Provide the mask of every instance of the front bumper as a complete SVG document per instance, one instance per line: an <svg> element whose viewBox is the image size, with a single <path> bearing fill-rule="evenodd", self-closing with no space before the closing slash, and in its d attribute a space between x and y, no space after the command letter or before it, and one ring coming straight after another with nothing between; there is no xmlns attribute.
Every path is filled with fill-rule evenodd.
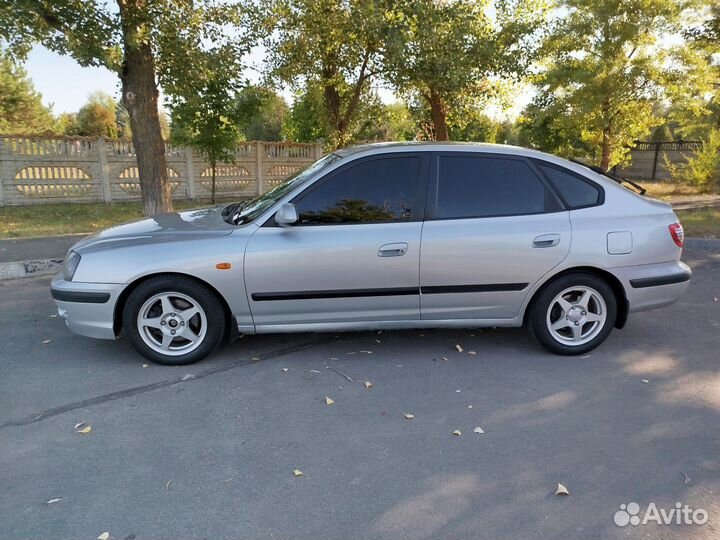
<svg viewBox="0 0 720 540"><path fill-rule="evenodd" d="M84 336L102 339L116 339L115 333L113 328L115 307L119 296L126 285L122 284L79 283L65 281L61 272L51 281L51 293L58 308L58 316L64 320L67 326L72 332Z"/></svg>
<svg viewBox="0 0 720 540"><path fill-rule="evenodd" d="M627 296L630 312L635 312L657 308L669 305L677 301L688 288L692 273L690 267L681 261L674 261L658 264L642 265L614 268L610 271L619 278L623 285Z"/></svg>

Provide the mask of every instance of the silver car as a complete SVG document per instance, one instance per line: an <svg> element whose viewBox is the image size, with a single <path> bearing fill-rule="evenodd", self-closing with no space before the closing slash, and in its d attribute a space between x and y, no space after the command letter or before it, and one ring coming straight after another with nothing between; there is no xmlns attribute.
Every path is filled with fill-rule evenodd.
<svg viewBox="0 0 720 540"><path fill-rule="evenodd" d="M584 354L603 342L614 327L623 328L629 313L670 305L685 292L692 270L680 260L684 233L670 205L644 197L588 167L540 152L501 145L391 143L353 147L329 154L285 183L247 203L160 215L109 229L76 243L67 255L64 271L53 279L51 291L60 315L75 334L114 340L122 331L141 355L160 364L187 364L201 360L234 334L417 328L528 327L540 344L556 354Z"/></svg>

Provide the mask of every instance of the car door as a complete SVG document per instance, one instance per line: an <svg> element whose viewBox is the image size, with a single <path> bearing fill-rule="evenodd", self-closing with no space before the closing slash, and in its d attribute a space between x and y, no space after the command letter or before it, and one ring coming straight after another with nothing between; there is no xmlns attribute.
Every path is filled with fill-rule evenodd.
<svg viewBox="0 0 720 540"><path fill-rule="evenodd" d="M448 152L434 155L428 200L428 215L423 229L420 268L422 319L509 319L518 315L521 305L532 285L568 255L571 237L569 216L544 180L528 160L510 155L472 152Z"/></svg>
<svg viewBox="0 0 720 540"><path fill-rule="evenodd" d="M259 331L268 326L301 324L342 325L373 321L416 320L420 318L419 293L419 271L420 241L426 194L429 153L401 152L356 159L316 181L293 199L300 221L292 227L278 227L270 219L250 238L245 255L245 282L254 323Z"/></svg>

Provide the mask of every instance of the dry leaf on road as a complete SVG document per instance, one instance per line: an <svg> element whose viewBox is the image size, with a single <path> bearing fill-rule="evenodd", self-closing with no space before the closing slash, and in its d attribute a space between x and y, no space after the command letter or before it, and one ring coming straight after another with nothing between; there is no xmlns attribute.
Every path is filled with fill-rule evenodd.
<svg viewBox="0 0 720 540"><path fill-rule="evenodd" d="M62 497L58 498L54 498L47 501L46 500L46 504L51 504L56 503L62 500Z"/></svg>
<svg viewBox="0 0 720 540"><path fill-rule="evenodd" d="M75 424L73 428L75 430L76 430L82 426L85 425L85 422L80 422L76 424Z"/></svg>
<svg viewBox="0 0 720 540"><path fill-rule="evenodd" d="M463 433L459 430L456 430L451 433L456 436L461 436L462 434Z"/></svg>
<svg viewBox="0 0 720 540"><path fill-rule="evenodd" d="M87 426L83 428L76 431L77 433L84 434L90 433L92 430L91 426Z"/></svg>
<svg viewBox="0 0 720 540"><path fill-rule="evenodd" d="M287 368L282 368L282 372L288 372L289 369Z"/></svg>
<svg viewBox="0 0 720 540"><path fill-rule="evenodd" d="M478 426L472 431L475 433L479 434L483 434L485 433L483 429L482 428Z"/></svg>
<svg viewBox="0 0 720 540"><path fill-rule="evenodd" d="M47 339L42 342L43 344L47 344L51 342L51 340L49 339Z"/></svg>
<svg viewBox="0 0 720 540"><path fill-rule="evenodd" d="M649 380L647 379L642 379L642 382L647 384L648 382L649 384Z"/></svg>
<svg viewBox="0 0 720 540"><path fill-rule="evenodd" d="M365 388L370 389L373 385L373 383L369 381L365 381L364 384Z"/></svg>
<svg viewBox="0 0 720 540"><path fill-rule="evenodd" d="M569 495L569 492L567 488L562 483L558 483L556 488L555 495L561 495L565 496Z"/></svg>
<svg viewBox="0 0 720 540"><path fill-rule="evenodd" d="M406 413L402 413L405 418L406 419L411 420L415 418L414 414Z"/></svg>
<svg viewBox="0 0 720 540"><path fill-rule="evenodd" d="M109 532L102 532L97 538L97 540L107 540L111 537L110 536Z"/></svg>
<svg viewBox="0 0 720 540"><path fill-rule="evenodd" d="M335 403L335 401L329 397L327 396L325 396L325 401L326 405L331 405Z"/></svg>
<svg viewBox="0 0 720 540"><path fill-rule="evenodd" d="M295 469L293 470L293 474L295 477L299 477L304 475L304 474L301 470L297 469Z"/></svg>
<svg viewBox="0 0 720 540"><path fill-rule="evenodd" d="M463 352L463 348L460 346L462 345L456 344L456 346L455 346L458 352Z"/></svg>
<svg viewBox="0 0 720 540"><path fill-rule="evenodd" d="M476 351L468 351L468 354L471 355L475 355L477 354Z"/></svg>

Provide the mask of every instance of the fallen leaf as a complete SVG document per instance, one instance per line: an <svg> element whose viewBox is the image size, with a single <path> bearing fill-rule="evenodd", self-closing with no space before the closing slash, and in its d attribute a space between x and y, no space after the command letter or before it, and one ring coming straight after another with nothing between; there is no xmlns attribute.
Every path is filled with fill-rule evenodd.
<svg viewBox="0 0 720 540"><path fill-rule="evenodd" d="M52 314L54 315L50 315L50 318L56 318L59 316L56 314Z"/></svg>
<svg viewBox="0 0 720 540"><path fill-rule="evenodd" d="M295 477L299 477L304 475L304 473L300 470L299 469L295 469L294 471L293 469L293 474Z"/></svg>
<svg viewBox="0 0 720 540"><path fill-rule="evenodd" d="M468 409L472 409L474 407L472 405L468 405L467 407Z"/></svg>
<svg viewBox="0 0 720 540"><path fill-rule="evenodd" d="M46 500L46 504L51 504L59 502L62 500L62 497L58 498L54 498L47 501Z"/></svg>
<svg viewBox="0 0 720 540"><path fill-rule="evenodd" d="M463 433L459 430L456 430L451 433L456 436L461 436L462 434Z"/></svg>
<svg viewBox="0 0 720 540"><path fill-rule="evenodd" d="M110 536L109 532L102 532L97 538L97 540L107 540L111 537Z"/></svg>
<svg viewBox="0 0 720 540"><path fill-rule="evenodd" d="M76 424L75 425L73 429L76 430L82 426L85 425L85 422L80 422Z"/></svg>
<svg viewBox="0 0 720 540"><path fill-rule="evenodd" d="M193 374L187 373L189 374L185 374L181 379L181 381L185 381L190 380L195 378L195 375Z"/></svg>
<svg viewBox="0 0 720 540"><path fill-rule="evenodd" d="M411 420L415 418L414 414L406 413L402 413L405 418L409 420Z"/></svg>
<svg viewBox="0 0 720 540"><path fill-rule="evenodd" d="M483 429L482 428L478 426L472 431L475 433L479 434L483 434L485 433Z"/></svg>
<svg viewBox="0 0 720 540"><path fill-rule="evenodd" d="M455 346L458 352L463 352L463 348L458 344L455 345L457 346Z"/></svg>
<svg viewBox="0 0 720 540"><path fill-rule="evenodd" d="M173 480L172 479L170 480L166 483L166 491L169 491L170 486Z"/></svg>
<svg viewBox="0 0 720 540"><path fill-rule="evenodd" d="M331 405L335 403L335 401L329 397L327 396L325 396L325 401L326 405Z"/></svg>
<svg viewBox="0 0 720 540"><path fill-rule="evenodd" d="M282 372L288 372L288 368L282 368Z"/></svg>
<svg viewBox="0 0 720 540"><path fill-rule="evenodd" d="M649 384L649 380L647 379L642 379L642 382L647 384L648 382Z"/></svg>
<svg viewBox="0 0 720 540"><path fill-rule="evenodd" d="M377 339L375 339L375 342L379 344L382 343L381 340Z"/></svg>
<svg viewBox="0 0 720 540"><path fill-rule="evenodd" d="M686 484L690 483L690 478L683 472L681 472L682 475L684 480L684 484Z"/></svg>
<svg viewBox="0 0 720 540"><path fill-rule="evenodd" d="M460 389L456 389L455 391L456 393L460 393L462 391Z"/></svg>
<svg viewBox="0 0 720 540"><path fill-rule="evenodd" d="M447 357L443 357L441 358L442 360L447 362L448 360L448 358Z"/></svg>
<svg viewBox="0 0 720 540"><path fill-rule="evenodd" d="M370 389L373 385L373 383L369 381L365 381L364 384L365 388Z"/></svg>
<svg viewBox="0 0 720 540"><path fill-rule="evenodd" d="M51 340L49 339L47 339L42 342L43 344L47 344L51 342Z"/></svg>
<svg viewBox="0 0 720 540"><path fill-rule="evenodd" d="M84 434L90 433L92 430L91 426L87 426L83 428L76 431L77 433Z"/></svg>
<svg viewBox="0 0 720 540"><path fill-rule="evenodd" d="M252 357L251 360L255 361L259 361L261 359L258 357Z"/></svg>
<svg viewBox="0 0 720 540"><path fill-rule="evenodd" d="M718 297L713 297L713 301L716 302L718 302Z"/></svg>
<svg viewBox="0 0 720 540"><path fill-rule="evenodd" d="M142 368L146 368L150 365L147 364L142 364Z"/></svg>
<svg viewBox="0 0 720 540"><path fill-rule="evenodd" d="M364 350L362 350L358 352L366 354L372 354L372 351Z"/></svg>
<svg viewBox="0 0 720 540"><path fill-rule="evenodd" d="M477 354L476 351L468 351L468 354L471 355L475 355Z"/></svg>
<svg viewBox="0 0 720 540"><path fill-rule="evenodd" d="M565 496L569 495L569 492L567 488L562 483L558 483L556 488L555 495L561 495Z"/></svg>

